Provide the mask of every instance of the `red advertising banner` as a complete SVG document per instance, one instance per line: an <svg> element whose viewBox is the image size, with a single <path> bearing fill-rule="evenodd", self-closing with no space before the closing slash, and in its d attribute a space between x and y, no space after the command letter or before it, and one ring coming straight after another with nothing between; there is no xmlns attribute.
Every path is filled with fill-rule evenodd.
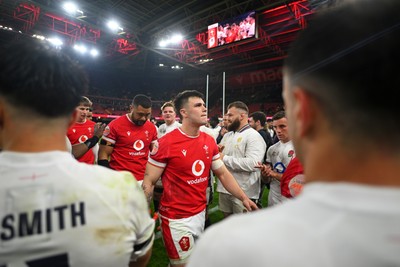
<svg viewBox="0 0 400 267"><path fill-rule="evenodd" d="M275 82L283 80L282 79L282 68L280 67L274 67L276 68L271 68L255 71L244 73L232 75L228 78L228 82L230 87L240 87L259 84Z"/></svg>

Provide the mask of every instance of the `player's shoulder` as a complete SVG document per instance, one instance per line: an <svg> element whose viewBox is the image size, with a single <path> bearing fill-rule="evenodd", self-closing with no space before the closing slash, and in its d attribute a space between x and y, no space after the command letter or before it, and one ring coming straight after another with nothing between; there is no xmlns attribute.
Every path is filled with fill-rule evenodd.
<svg viewBox="0 0 400 267"><path fill-rule="evenodd" d="M245 135L257 136L261 136L263 134L254 129L250 127L251 128L249 128L246 130L242 132Z"/></svg>
<svg viewBox="0 0 400 267"><path fill-rule="evenodd" d="M122 124L127 123L130 121L127 116L127 114L123 114L125 115L122 115L112 120L108 125Z"/></svg>
<svg viewBox="0 0 400 267"><path fill-rule="evenodd" d="M181 135L179 129L176 128L169 132L164 134L163 136L158 139L159 144L160 142L166 144L164 143L168 143L175 142Z"/></svg>
<svg viewBox="0 0 400 267"><path fill-rule="evenodd" d="M152 131L157 133L157 131L158 133L157 128L151 121L147 120L145 124L144 123L144 128L145 126L146 130Z"/></svg>

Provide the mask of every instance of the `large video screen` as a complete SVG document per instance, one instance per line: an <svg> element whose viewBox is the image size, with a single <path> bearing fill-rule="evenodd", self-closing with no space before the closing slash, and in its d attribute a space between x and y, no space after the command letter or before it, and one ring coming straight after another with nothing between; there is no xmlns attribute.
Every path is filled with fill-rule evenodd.
<svg viewBox="0 0 400 267"><path fill-rule="evenodd" d="M207 47L212 48L229 44L252 38L257 38L257 19L255 11L251 11L225 21L212 24L208 26L208 43Z"/></svg>

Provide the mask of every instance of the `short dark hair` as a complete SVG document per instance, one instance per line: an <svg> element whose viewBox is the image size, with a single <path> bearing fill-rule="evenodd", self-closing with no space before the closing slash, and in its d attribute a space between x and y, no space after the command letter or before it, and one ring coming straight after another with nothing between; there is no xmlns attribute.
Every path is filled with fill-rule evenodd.
<svg viewBox="0 0 400 267"><path fill-rule="evenodd" d="M398 98L394 97L397 93L400 83L400 76L398 72L398 60L400 56L400 26L399 21L400 1L386 0L360 0L358 1L343 1L335 7L327 9L316 15L309 23L308 27L300 33L294 42L284 63L284 71L288 78L289 91L297 85L308 91L320 103L321 111L331 126L331 130L339 134L346 143L359 145L367 140L382 145L382 141L386 141L389 149L396 151L400 148L400 125L398 115ZM374 127L371 127L371 121L374 121ZM393 142L397 142L395 150Z"/></svg>
<svg viewBox="0 0 400 267"><path fill-rule="evenodd" d="M152 104L151 99L145 95L141 94L137 94L133 99L132 104L134 107L138 107L139 105L146 109L151 108Z"/></svg>
<svg viewBox="0 0 400 267"><path fill-rule="evenodd" d="M286 118L286 115L285 111L279 111L273 115L272 120L273 121L278 120L284 118Z"/></svg>
<svg viewBox="0 0 400 267"><path fill-rule="evenodd" d="M233 108L231 107L235 107L235 108L244 110L248 115L249 111L248 107L244 102L240 101L237 101L230 103L227 108L228 109Z"/></svg>
<svg viewBox="0 0 400 267"><path fill-rule="evenodd" d="M262 111L258 111L253 113L252 114L248 116L254 119L255 123L256 121L260 121L260 125L264 126L266 122L266 117L265 113L261 112Z"/></svg>
<svg viewBox="0 0 400 267"><path fill-rule="evenodd" d="M182 117L180 113L180 109L187 103L190 97L197 97L203 99L204 99L204 95L198 91L196 90L185 90L177 95L174 100L174 104L177 116L178 115L182 120Z"/></svg>
<svg viewBox="0 0 400 267"><path fill-rule="evenodd" d="M50 118L55 118L70 115L79 103L81 97L86 91L88 87L88 79L83 69L62 52L51 47L47 43L27 37L22 37L6 45L0 52L0 95L5 98L8 102L16 107L27 109L43 117Z"/></svg>

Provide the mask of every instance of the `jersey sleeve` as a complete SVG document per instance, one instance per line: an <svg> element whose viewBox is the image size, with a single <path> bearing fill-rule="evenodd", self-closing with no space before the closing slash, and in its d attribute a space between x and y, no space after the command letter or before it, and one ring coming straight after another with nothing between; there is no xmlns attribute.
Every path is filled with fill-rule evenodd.
<svg viewBox="0 0 400 267"><path fill-rule="evenodd" d="M153 165L163 168L167 165L167 162L169 154L169 143L170 145L169 138L165 136L161 138L155 143L155 146L149 156L148 162Z"/></svg>
<svg viewBox="0 0 400 267"><path fill-rule="evenodd" d="M212 140L212 142L209 142L212 144L211 149L213 157L212 158L213 161L221 158L220 157L220 156L218 147L215 141L216 140Z"/></svg>
<svg viewBox="0 0 400 267"><path fill-rule="evenodd" d="M116 142L117 136L116 121L118 120L113 120L107 125L103 134L102 139L103 139L113 144L117 143Z"/></svg>

